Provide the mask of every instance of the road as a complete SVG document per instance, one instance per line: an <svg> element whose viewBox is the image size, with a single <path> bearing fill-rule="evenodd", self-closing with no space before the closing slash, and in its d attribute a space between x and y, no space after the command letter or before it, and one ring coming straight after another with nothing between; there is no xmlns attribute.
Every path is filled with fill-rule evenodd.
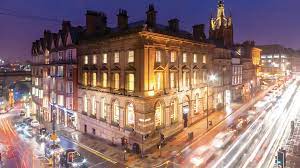
<svg viewBox="0 0 300 168"><path fill-rule="evenodd" d="M17 132L14 126L15 122L22 120L18 113L19 110L16 108L5 114L0 115L0 143L3 149L0 146L0 152L2 150L3 163L2 167L17 168L31 168L50 167L49 162L44 156L44 144L36 141L35 137L32 138L24 137L23 134ZM76 149L80 153L87 159L88 167L92 168L95 167L112 168L121 166L122 165L104 158L100 153L66 138L67 137L59 136L60 140L60 145L65 149L71 148Z"/></svg>
<svg viewBox="0 0 300 168"><path fill-rule="evenodd" d="M199 156L199 149L208 147L208 149L205 154L201 154L201 157L204 156L209 158L201 158L200 161L203 167L241 167L244 165L248 165L251 167L245 158L249 158L246 152L249 148L249 151L256 150L255 146L263 143L260 142L266 139L265 135L268 135L268 138L273 137L270 135L276 134L277 136L275 129L270 129L275 125L280 127L281 122L280 117L282 113L286 114L287 109L291 109L293 104L289 103L292 96L295 92L296 86L293 82L284 93L280 99L275 103L266 111L265 110L258 114L256 118L253 122L249 123L246 128L239 131L234 135L229 144L220 149L215 148L212 143L216 135L220 132L224 132L228 131L228 127L236 126L237 120L239 117L247 115L247 110L235 112L228 118L227 118L203 136L198 139L185 149L173 159L169 161L169 167L180 167L185 166L190 167L195 165L195 163L191 163L193 158ZM259 151L255 152L260 155L264 152ZM251 157L257 159L257 155ZM236 161L242 161L237 163Z"/></svg>

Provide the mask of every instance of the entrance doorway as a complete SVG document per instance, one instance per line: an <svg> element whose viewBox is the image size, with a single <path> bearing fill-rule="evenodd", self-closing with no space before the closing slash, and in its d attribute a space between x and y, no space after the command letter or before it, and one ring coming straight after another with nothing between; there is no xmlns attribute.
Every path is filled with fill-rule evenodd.
<svg viewBox="0 0 300 168"><path fill-rule="evenodd" d="M183 113L184 127L185 129L188 125L188 117L190 109L189 108L189 101L188 97L185 97L183 103L183 110L182 108Z"/></svg>

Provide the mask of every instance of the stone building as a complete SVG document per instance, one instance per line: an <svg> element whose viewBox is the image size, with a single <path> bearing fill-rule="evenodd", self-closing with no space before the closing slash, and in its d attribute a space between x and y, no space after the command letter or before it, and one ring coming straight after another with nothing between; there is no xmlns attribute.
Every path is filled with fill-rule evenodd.
<svg viewBox="0 0 300 168"><path fill-rule="evenodd" d="M129 23L126 10L120 10L117 16L118 22L117 28L110 28L106 26L107 19L104 13L90 11L86 12L87 28L78 48L78 81L79 85L78 100L78 129L84 132L109 140L120 145L122 139L126 138L133 149L139 148L143 151L159 143L160 134L169 137L203 118L207 115L206 101L209 101L208 113L216 109L218 103L223 103L224 89L219 86L230 85L230 79L226 78L221 82L210 85L207 90L207 79L210 74L226 74L231 68L224 70L212 67L215 50L215 45L207 43L203 24L193 26L193 33L181 30L178 19L170 19L167 26L156 23L156 13L154 6L150 5L146 15L147 20ZM230 57L226 50L220 49L215 52L219 54L218 58ZM221 101L214 101L215 96ZM209 97L205 96L208 89ZM224 67L229 66L225 63Z"/></svg>
<svg viewBox="0 0 300 168"><path fill-rule="evenodd" d="M78 43L79 35L82 30L82 27L72 27L70 22L66 21L63 21L61 30L57 33L52 33L46 29L44 32L44 37L33 43L32 49L33 63L32 69L33 83L32 91L33 99L33 111L37 113L37 118L41 121L51 121L52 117L52 114L56 114L57 123L74 128L76 128L76 115L75 111L77 111L77 66L76 49L75 45Z"/></svg>

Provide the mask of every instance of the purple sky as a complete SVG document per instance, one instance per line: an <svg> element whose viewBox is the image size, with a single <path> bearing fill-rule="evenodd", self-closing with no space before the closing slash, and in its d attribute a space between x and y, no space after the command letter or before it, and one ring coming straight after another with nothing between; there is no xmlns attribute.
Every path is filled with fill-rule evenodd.
<svg viewBox="0 0 300 168"><path fill-rule="evenodd" d="M3 13L8 13L19 16L23 15L30 16L37 16L49 18L56 20L71 20L73 25L85 25L85 15L86 10L101 10L107 14L109 26L116 26L116 14L119 8L126 9L130 17L128 22L144 19L146 9L149 3L154 3L158 13L157 19L159 23L167 24L167 20L177 17L180 21L180 27L190 31L193 24L206 23L206 31L208 28L208 21L211 11L215 14L216 8L217 0L189 0L185 1L181 0L111 0L107 1L101 0L0 0L0 58L15 60L27 60L31 59L30 52L32 40L33 41L41 37L44 29L49 29L56 32L60 26L60 22L43 21L42 19L32 19L3 15ZM239 42L247 40L254 40L259 44L267 44L276 43L284 45L291 48L300 49L299 43L300 27L299 12L300 0L225 0L225 4L226 12L232 11L234 28L234 34L235 42Z"/></svg>

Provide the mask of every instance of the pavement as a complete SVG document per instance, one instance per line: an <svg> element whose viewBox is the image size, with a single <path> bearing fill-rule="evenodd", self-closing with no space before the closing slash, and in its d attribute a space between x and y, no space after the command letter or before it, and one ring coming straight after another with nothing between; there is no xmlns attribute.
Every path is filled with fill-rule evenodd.
<svg viewBox="0 0 300 168"><path fill-rule="evenodd" d="M258 100L265 96L265 94L270 90L266 90L257 94L254 98L243 104L241 103L232 103L230 112L218 111L214 112L210 114L208 118L212 123L212 124L207 131L207 124L206 117L195 124L185 129L176 135L168 139L165 145L161 148L161 152L157 149L153 149L147 152L143 159L138 155L129 153L125 153L125 161L124 156L123 148L120 146L113 145L109 142L105 140L82 133L73 129L61 126L57 128L59 136L63 137L67 140L87 150L101 158L105 162L110 163L115 166L120 166L124 167L124 165L131 167L165 167L169 160L173 157L178 153L179 153L190 145L192 145L195 140L205 135L209 131L215 127L221 122L227 119L228 121L233 120L232 114L241 111L245 111L255 104ZM189 140L187 134L193 132L194 136L194 140ZM51 124L49 123L45 125L49 128L51 128Z"/></svg>

